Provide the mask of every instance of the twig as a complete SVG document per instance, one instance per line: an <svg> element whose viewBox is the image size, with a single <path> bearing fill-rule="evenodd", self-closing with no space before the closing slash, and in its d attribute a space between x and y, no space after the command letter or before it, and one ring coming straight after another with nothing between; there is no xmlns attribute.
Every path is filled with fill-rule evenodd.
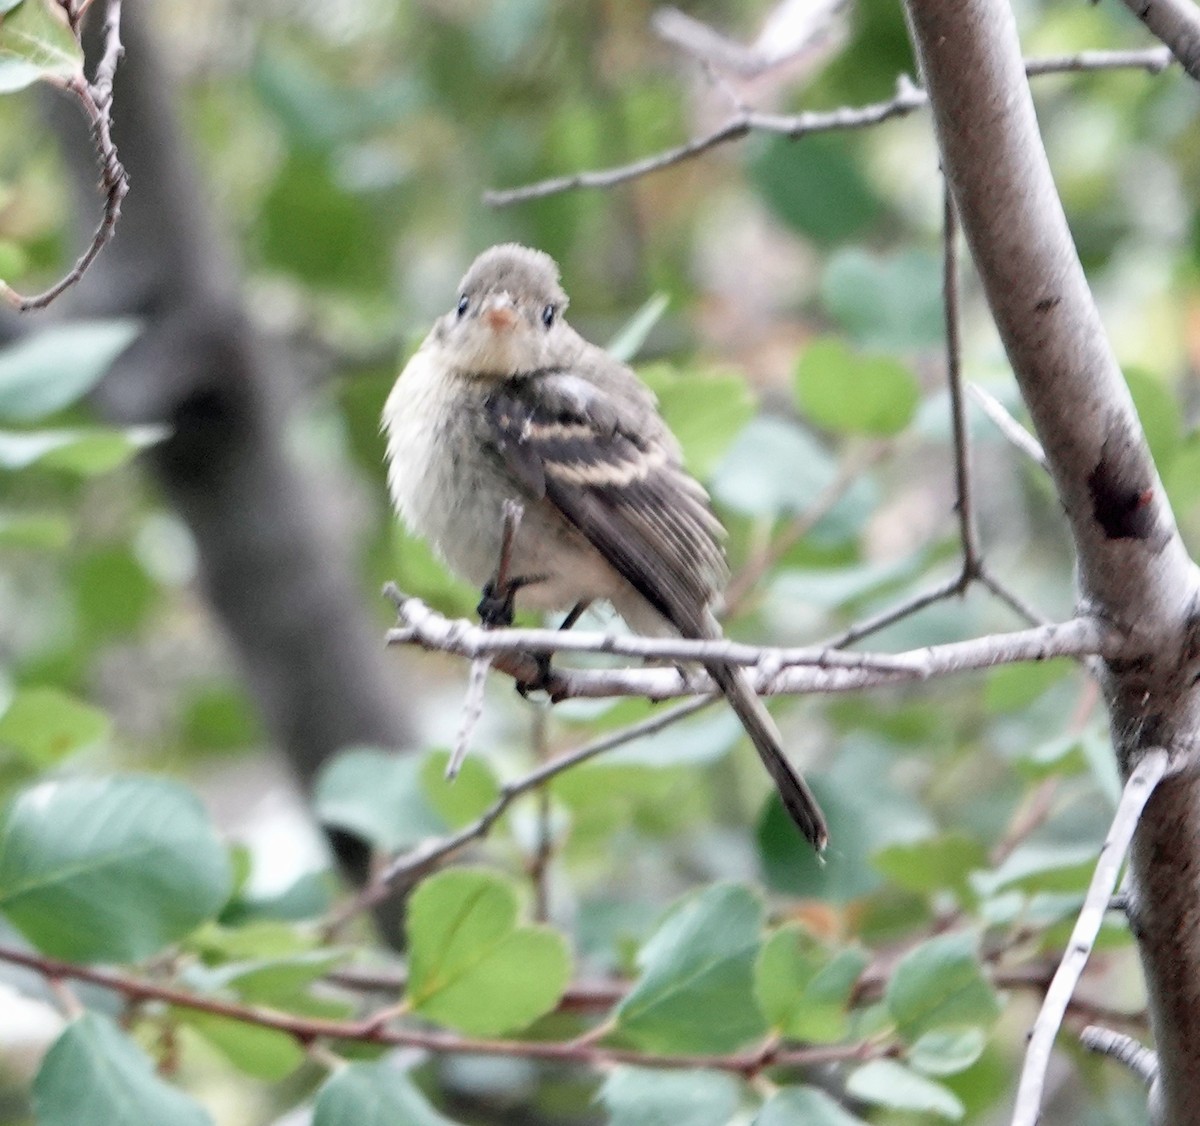
<svg viewBox="0 0 1200 1126"><path fill-rule="evenodd" d="M1089 1025L1080 1033L1080 1042L1089 1051L1112 1057L1132 1071L1149 1089L1157 1078L1159 1069L1157 1054L1130 1036L1104 1027Z"/></svg>
<svg viewBox="0 0 1200 1126"><path fill-rule="evenodd" d="M492 656L485 652L473 658L469 671L468 686L457 736L445 769L445 778L451 782L457 777L468 752L471 738L483 712L487 674L492 664ZM513 500L505 500L503 507L501 544L493 588L496 597L505 598L509 589L512 556L516 537L523 515L523 505ZM493 629L493 622L484 620L483 629Z"/></svg>
<svg viewBox="0 0 1200 1126"><path fill-rule="evenodd" d="M1048 468L1044 450L1036 438L1010 414L1000 401L988 391L978 384L969 384L969 391L996 427L1007 440L1044 470Z"/></svg>
<svg viewBox="0 0 1200 1126"><path fill-rule="evenodd" d="M565 634L554 630L484 630L464 620L447 620L416 599L405 599L405 606L419 624L419 633L403 631L394 639L418 643L430 649L474 658L483 650L496 654L495 667L519 678L529 670L519 660L530 651L552 652L632 653L643 657L679 661L722 661L747 665L756 691L764 695L802 695L849 692L1014 663L1055 658L1116 657L1127 655L1128 641L1099 620L1083 618L893 654L835 654L820 650L744 646L738 643L621 637L600 633ZM672 667L646 668L557 668L553 677L554 699L640 696L657 701L716 691L707 673Z"/></svg>
<svg viewBox="0 0 1200 1126"><path fill-rule="evenodd" d="M580 172L506 190L490 190L484 193L484 203L494 207L508 206L579 188L607 188L679 164L757 131L796 139L818 133L869 127L923 108L928 100L926 92L901 75L893 98L859 107L843 107L830 111L780 115L741 110L710 132L672 148L631 163L609 169ZM1117 69L1141 69L1155 75L1171 63L1161 47L1138 51L1095 51L1027 60L1026 66L1029 76Z"/></svg>
<svg viewBox="0 0 1200 1126"><path fill-rule="evenodd" d="M712 702L712 696L683 703L667 711L601 737L553 759L503 787L499 796L477 819L453 834L430 841L393 859L349 904L334 915L325 928L325 934L338 932L349 919L383 900L395 884L414 880L468 844L486 837L495 823L517 798L539 787L558 774L608 751L659 731L701 710Z"/></svg>
<svg viewBox="0 0 1200 1126"><path fill-rule="evenodd" d="M1125 4L1156 38L1163 42L1189 75L1200 82L1200 14L1192 0L1122 0Z"/></svg>
<svg viewBox="0 0 1200 1126"><path fill-rule="evenodd" d="M981 573L981 558L973 503L970 464L970 442L962 384L962 378L957 251L957 220L949 182L943 179L943 301L945 328L947 381L951 408L951 421L956 493L956 510L958 515L964 577L969 581Z"/></svg>
<svg viewBox="0 0 1200 1126"><path fill-rule="evenodd" d="M537 788L536 838L533 852L529 861L528 870L534 891L534 919L538 922L546 922L550 916L549 891L549 866L553 853L553 828L551 818L552 813L549 790L545 785ZM547 731L549 719L549 701L539 701L534 703L531 735L535 761L540 764L548 760Z"/></svg>
<svg viewBox="0 0 1200 1126"><path fill-rule="evenodd" d="M1145 751L1127 780L1067 948L1051 983L1033 1028L1020 1079L1012 1126L1035 1126L1038 1119L1045 1076L1054 1042L1068 1004L1092 950L1143 808L1168 769L1170 760L1167 750L1152 748Z"/></svg>
<svg viewBox="0 0 1200 1126"><path fill-rule="evenodd" d="M44 308L70 287L77 283L112 236L128 189L128 177L120 161L111 137L112 91L116 68L124 52L120 37L121 0L108 0L104 26L105 49L96 69L94 82L89 83L82 72L56 83L76 97L89 121L101 172L100 186L105 196L103 213L91 242L65 276L47 290L32 296L22 295L5 282L0 280L0 297L20 312ZM67 7L69 23L81 50L82 20L83 8L73 11Z"/></svg>
<svg viewBox="0 0 1200 1126"><path fill-rule="evenodd" d="M357 1042L416 1048L435 1053L483 1055L558 1062L600 1069L622 1063L661 1069L703 1068L751 1077L770 1067L802 1067L834 1062L863 1060L894 1054L894 1047L869 1040L853 1044L787 1049L773 1042L755 1051L725 1055L671 1055L568 1041L529 1041L476 1039L440 1031L389 1026L370 1017L365 1020L342 1020L302 1016L269 1008L220 999L102 969L62 961L0 945L0 961L22 966L50 979L77 979L135 1000L157 1000L173 1006L208 1013L289 1035L306 1047L317 1040Z"/></svg>

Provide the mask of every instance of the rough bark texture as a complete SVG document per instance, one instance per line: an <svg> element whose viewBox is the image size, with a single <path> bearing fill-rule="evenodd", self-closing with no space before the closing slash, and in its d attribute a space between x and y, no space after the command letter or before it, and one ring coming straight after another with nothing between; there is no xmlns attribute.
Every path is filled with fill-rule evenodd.
<svg viewBox="0 0 1200 1126"><path fill-rule="evenodd" d="M411 738L395 669L385 667L381 635L365 612L346 545L336 542L330 495L297 466L286 450L287 376L243 313L236 272L208 211L202 181L189 157L171 104L170 85L145 22L151 5L134 0L124 5L123 37L128 51L115 82L114 137L136 189L129 195L117 236L75 292L72 311L87 315L137 314L147 323L143 335L120 360L97 394L99 408L116 422L167 422L173 434L147 457L167 499L187 523L198 545L204 587L240 658L271 733L305 784L338 749L359 742L401 748ZM80 214L91 215L95 208L92 150L74 107L60 98L50 111L81 194ZM360 850L350 849L352 868L366 860Z"/></svg>
<svg viewBox="0 0 1200 1126"><path fill-rule="evenodd" d="M1197 574L1181 540L1129 395L1087 287L1042 146L1008 0L906 0L909 22L930 97L943 163L979 274L1061 498L1076 546L1082 605L1132 637L1143 656L1106 666L1104 686L1119 763L1125 775L1141 749L1161 744L1190 766L1197 724ZM1200 811L1195 771L1189 769L1162 784L1143 816L1132 850L1136 902L1131 918L1143 960L1160 1060L1162 1121L1193 1122L1200 1099Z"/></svg>

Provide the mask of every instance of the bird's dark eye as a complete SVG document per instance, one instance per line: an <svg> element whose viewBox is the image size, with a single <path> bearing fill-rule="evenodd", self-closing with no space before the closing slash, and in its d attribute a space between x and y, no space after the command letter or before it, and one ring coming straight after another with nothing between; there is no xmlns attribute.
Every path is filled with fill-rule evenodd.
<svg viewBox="0 0 1200 1126"><path fill-rule="evenodd" d="M457 306L457 314L459 318L463 317L466 313L470 304L468 295L464 294L460 296Z"/></svg>
<svg viewBox="0 0 1200 1126"><path fill-rule="evenodd" d="M542 311L541 317L544 325L548 328L553 324L557 310L555 304L547 304Z"/></svg>

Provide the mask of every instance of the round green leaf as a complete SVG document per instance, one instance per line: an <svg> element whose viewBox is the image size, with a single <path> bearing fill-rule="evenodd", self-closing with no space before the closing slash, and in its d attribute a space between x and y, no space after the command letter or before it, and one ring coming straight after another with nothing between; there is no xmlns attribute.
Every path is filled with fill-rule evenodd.
<svg viewBox="0 0 1200 1126"><path fill-rule="evenodd" d="M848 1030L848 1003L856 982L869 961L866 951L857 947L847 947L835 953L828 951L800 926L790 925L778 929L764 945L755 968L755 995L761 1010L776 1031L787 1038L819 1043L834 1042L843 1038Z"/></svg>
<svg viewBox="0 0 1200 1126"><path fill-rule="evenodd" d="M821 292L825 305L860 346L889 350L927 347L941 342L944 331L941 263L937 256L917 248L888 256L873 254L859 247L848 247L835 252L822 277Z"/></svg>
<svg viewBox="0 0 1200 1126"><path fill-rule="evenodd" d="M461 868L438 874L422 883L410 900L407 923L410 956L407 1001L413 1011L431 1020L472 1034L491 1035L523 1028L556 1006L570 978L570 957L563 936L543 925L519 925L517 921L517 893L512 883L495 873Z"/></svg>
<svg viewBox="0 0 1200 1126"><path fill-rule="evenodd" d="M822 1090L809 1087L795 1087L778 1091L764 1105L754 1120L753 1126L865 1126L862 1120L848 1112Z"/></svg>
<svg viewBox="0 0 1200 1126"><path fill-rule="evenodd" d="M151 956L216 914L230 893L232 878L228 858L202 805L189 790L166 780L137 776L125 776L103 779L78 778L43 782L17 796L0 830L0 910L39 950L67 960L130 962Z"/></svg>
<svg viewBox="0 0 1200 1126"><path fill-rule="evenodd" d="M448 826L431 806L422 787L422 764L417 756L373 748L354 748L342 752L325 766L318 777L315 790L315 811L322 824L349 832L386 851L393 851L408 847L429 836L444 833Z"/></svg>
<svg viewBox="0 0 1200 1126"><path fill-rule="evenodd" d="M32 765L44 767L56 763L71 753L96 744L107 736L111 722L105 713L66 694L56 688L40 686L20 689L0 718L0 753L15 753Z"/></svg>
<svg viewBox="0 0 1200 1126"><path fill-rule="evenodd" d="M338 1070L327 1079L318 1092L312 1126L441 1126L456 1126L453 1122L435 1110L406 1074L387 1061L352 1063Z"/></svg>
<svg viewBox="0 0 1200 1126"><path fill-rule="evenodd" d="M29 421L61 409L78 399L93 387L106 372L118 355L130 345L140 331L140 324L131 318L99 321L78 321L57 325L22 339L0 352L0 417L12 420ZM41 3L22 7L41 7Z"/></svg>
<svg viewBox="0 0 1200 1126"><path fill-rule="evenodd" d="M687 466L697 477L706 478L755 413L755 403L744 379L738 375L723 374L695 369L679 371L666 365L654 365L641 369L639 374L657 395L661 412L681 444Z"/></svg>
<svg viewBox="0 0 1200 1126"><path fill-rule="evenodd" d="M911 420L919 402L920 394L916 379L906 366L889 357L861 355L850 350L839 340L825 339L812 343L800 359L795 376L795 388L800 409L817 425L836 432L888 436L900 432Z"/></svg>
<svg viewBox="0 0 1200 1126"><path fill-rule="evenodd" d="M265 1082L279 1082L305 1062L305 1053L294 1038L287 1034L231 1018L193 1010L176 1010L174 1016L214 1046L243 1073Z"/></svg>
<svg viewBox="0 0 1200 1126"><path fill-rule="evenodd" d="M761 946L764 911L761 901L745 887L723 883L678 903L639 952L640 977L617 1009L617 1030L651 1052L729 1052L766 1032L766 1025L754 999L754 967Z"/></svg>
<svg viewBox="0 0 1200 1126"><path fill-rule="evenodd" d="M964 1107L955 1094L945 1087L913 1072L893 1060L878 1059L865 1064L850 1075L846 1084L847 1093L865 1102L895 1110L934 1115L956 1121L964 1116Z"/></svg>
<svg viewBox="0 0 1200 1126"><path fill-rule="evenodd" d="M468 756L462 763L457 776L453 779L446 779L446 767L450 757L448 751L439 749L426 754L420 763L419 774L422 791L431 808L452 828L459 828L481 815L499 796L499 784L490 766L478 755Z"/></svg>
<svg viewBox="0 0 1200 1126"><path fill-rule="evenodd" d="M212 1126L212 1119L202 1107L163 1080L139 1046L106 1017L89 1012L70 1023L47 1052L33 1085L33 1100L38 1126L79 1126L83 1123L100 1123L111 1126Z"/></svg>
<svg viewBox="0 0 1200 1126"><path fill-rule="evenodd" d="M713 496L723 505L750 516L773 516L804 511L816 496L829 486L837 475L836 462L811 435L795 424L778 418L764 416L754 419L742 429L725 455L714 469L711 483Z"/></svg>
<svg viewBox="0 0 1200 1126"><path fill-rule="evenodd" d="M740 1084L730 1076L703 1070L665 1071L633 1067L618 1067L607 1077L597 1096L609 1113L608 1126L727 1126L733 1120L740 1101Z"/></svg>
<svg viewBox="0 0 1200 1126"><path fill-rule="evenodd" d="M976 1062L982 1053L986 1044L986 1035L982 1029L975 1026L956 1029L936 1029L923 1034L908 1052L907 1060L916 1069L928 1075L943 1076L955 1074L966 1069Z"/></svg>
<svg viewBox="0 0 1200 1126"><path fill-rule="evenodd" d="M835 244L846 240L874 220L881 205L852 151L856 141L844 136L808 136L801 144L789 138L774 138L765 143L750 168L752 181L772 211L786 224L822 243Z"/></svg>
<svg viewBox="0 0 1200 1126"><path fill-rule="evenodd" d="M979 840L961 833L951 833L909 842L894 843L875 853L872 859L872 864L896 886L922 894L929 894L950 888L961 897L968 893L967 877L974 870L987 865L987 853Z"/></svg>
<svg viewBox="0 0 1200 1126"><path fill-rule="evenodd" d="M999 1014L999 1002L980 965L976 938L966 932L938 936L914 948L897 965L885 993L886 1004L903 1037L911 1043L931 1029L988 1024Z"/></svg>

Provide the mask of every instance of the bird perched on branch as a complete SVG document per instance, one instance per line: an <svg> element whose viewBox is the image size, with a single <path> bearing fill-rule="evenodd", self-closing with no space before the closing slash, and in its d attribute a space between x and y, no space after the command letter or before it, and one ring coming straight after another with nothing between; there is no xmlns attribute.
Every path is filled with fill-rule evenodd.
<svg viewBox="0 0 1200 1126"><path fill-rule="evenodd" d="M571 624L592 601L608 601L637 633L714 640L722 635L711 609L728 575L721 542L724 532L701 485L683 468L680 447L659 413L655 397L630 368L580 337L563 319L567 301L554 260L539 251L508 243L481 253L463 278L455 307L440 319L398 378L384 409L390 491L396 508L411 530L429 541L453 571L486 593L480 610L511 618L512 605L543 611L566 611ZM778 730L740 667L714 662L705 667L740 719L799 830L820 851L828 841L825 820L808 786L782 753ZM524 517L510 542L504 590L493 588L502 546L505 501L521 504Z"/></svg>

